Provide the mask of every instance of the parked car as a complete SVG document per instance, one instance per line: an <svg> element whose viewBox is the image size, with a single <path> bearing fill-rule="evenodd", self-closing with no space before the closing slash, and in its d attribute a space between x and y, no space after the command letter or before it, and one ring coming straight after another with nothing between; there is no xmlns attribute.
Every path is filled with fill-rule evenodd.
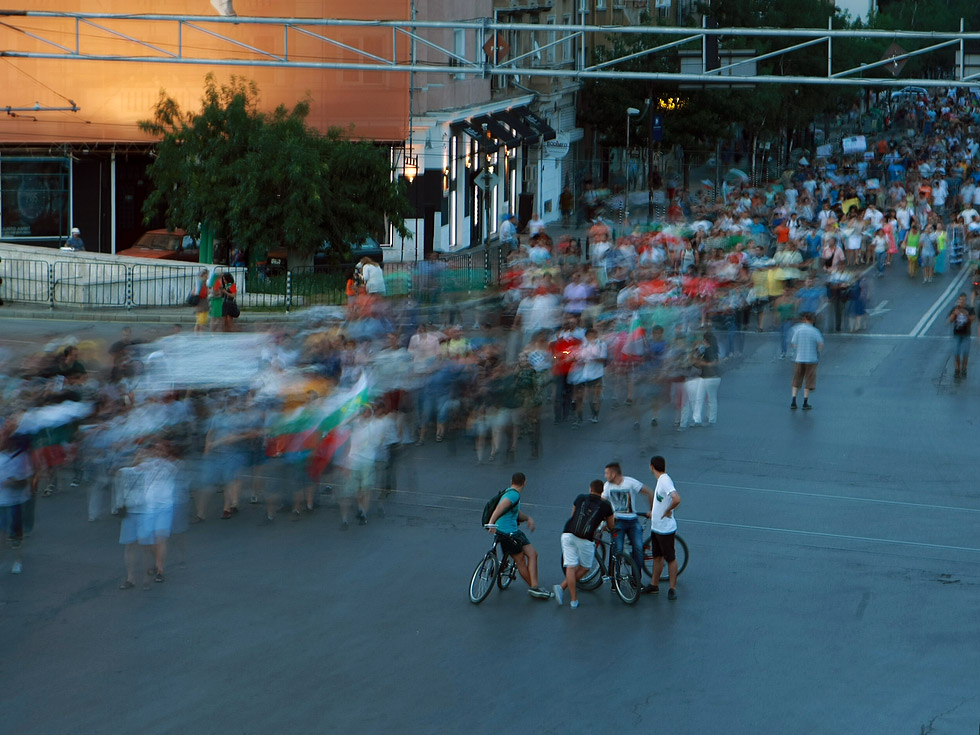
<svg viewBox="0 0 980 735"><path fill-rule="evenodd" d="M168 231L164 229L146 231L131 247L116 253L122 256L175 260L187 262L199 262L199 246L196 240L183 230Z"/></svg>
<svg viewBox="0 0 980 735"><path fill-rule="evenodd" d="M890 98L893 101L918 98L921 94L928 97L929 93L924 87L907 86L891 93Z"/></svg>
<svg viewBox="0 0 980 735"><path fill-rule="evenodd" d="M372 258L378 265L383 262L383 250L376 240L371 237L350 246L350 257L337 257L331 250L331 244L326 242L314 253L312 265L315 272L323 272L333 269L347 267L351 268L365 256ZM284 248L270 251L267 255L264 263L259 263L267 275L276 275L283 272L289 268L288 259L288 251Z"/></svg>

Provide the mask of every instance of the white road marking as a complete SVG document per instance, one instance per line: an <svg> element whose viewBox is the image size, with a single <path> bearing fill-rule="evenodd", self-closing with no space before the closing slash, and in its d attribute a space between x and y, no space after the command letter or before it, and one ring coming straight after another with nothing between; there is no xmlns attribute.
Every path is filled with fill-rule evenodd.
<svg viewBox="0 0 980 735"><path fill-rule="evenodd" d="M889 303L888 300L884 300L872 309L871 309L866 312L869 317L877 316L886 313L892 310L884 307Z"/></svg>
<svg viewBox="0 0 980 735"><path fill-rule="evenodd" d="M948 286L929 309L925 313L909 334L909 336L916 337L923 336L931 327L940 314L942 308L948 301L950 297L957 289L961 288L963 284L972 271L968 268L962 268L959 274Z"/></svg>

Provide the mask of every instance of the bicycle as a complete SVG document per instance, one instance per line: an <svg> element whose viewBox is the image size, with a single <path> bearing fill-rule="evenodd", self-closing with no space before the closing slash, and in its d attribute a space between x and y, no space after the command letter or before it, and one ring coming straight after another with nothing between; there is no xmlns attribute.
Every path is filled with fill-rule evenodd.
<svg viewBox="0 0 980 735"><path fill-rule="evenodd" d="M495 532L492 545L475 569L471 578L469 589L470 601L474 604L479 604L488 597L495 584L502 590L507 589L514 580L518 573L517 566L511 556L501 549L501 555L502 559L498 559L497 551L500 544L499 538ZM493 527L487 524L488 529Z"/></svg>
<svg viewBox="0 0 980 735"><path fill-rule="evenodd" d="M640 571L631 555L624 550L613 556L611 542L603 538L604 528L600 527L595 536L596 549L591 569L577 583L577 588L584 591L592 591L599 588L603 582L609 580L612 584L614 590L624 604L633 605L639 599L642 583ZM562 559L562 570L564 574L564 559Z"/></svg>
<svg viewBox="0 0 980 735"><path fill-rule="evenodd" d="M599 561L594 560L591 568L577 584L578 588L587 591L591 591L598 588L602 583L605 572ZM679 577L688 564L688 547L683 538L675 533L675 555L678 568L677 574ZM652 532L647 537L643 547L643 570L652 580L653 565ZM669 571L665 562L659 581L664 582L669 582ZM642 519L643 531L646 531L646 519ZM597 540L597 559L599 558L600 546Z"/></svg>
<svg viewBox="0 0 980 735"><path fill-rule="evenodd" d="M674 536L675 557L677 562L677 576L679 577L686 567L688 563L688 547L685 541L680 536L675 533ZM650 533L644 543L643 550L643 570L652 580L653 572L652 533ZM669 572L667 564L664 563L659 580L663 582L669 582Z"/></svg>

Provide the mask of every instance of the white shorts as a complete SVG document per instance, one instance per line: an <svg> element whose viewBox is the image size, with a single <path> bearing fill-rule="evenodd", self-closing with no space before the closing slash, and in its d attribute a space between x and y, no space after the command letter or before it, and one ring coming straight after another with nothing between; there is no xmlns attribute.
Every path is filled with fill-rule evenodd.
<svg viewBox="0 0 980 735"><path fill-rule="evenodd" d="M573 534L564 532L561 536L561 544L564 568L578 566L585 568L591 568L594 559L595 551L595 542L577 537Z"/></svg>

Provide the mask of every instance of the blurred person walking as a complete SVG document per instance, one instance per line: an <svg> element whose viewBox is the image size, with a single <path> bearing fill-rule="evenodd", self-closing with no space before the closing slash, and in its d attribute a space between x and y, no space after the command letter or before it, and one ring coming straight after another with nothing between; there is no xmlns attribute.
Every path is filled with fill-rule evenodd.
<svg viewBox="0 0 980 735"><path fill-rule="evenodd" d="M706 423L711 426L717 423L718 407L718 392L721 380L717 341L713 333L709 330L704 333L695 353L694 363L701 373L701 378L698 384L693 407L693 422L695 426L702 425L705 421L703 416L705 403L707 402L708 412Z"/></svg>
<svg viewBox="0 0 980 735"><path fill-rule="evenodd" d="M967 374L971 337L976 315L974 309L967 305L967 298L965 293L960 293L954 306L950 312L947 320L953 327L954 363L955 367L954 378L965 378Z"/></svg>
<svg viewBox="0 0 980 735"><path fill-rule="evenodd" d="M126 577L119 589L134 588L141 569L141 556L153 564L145 573L159 583L163 583L168 539L173 525L174 503L177 492L178 466L170 457L168 445L164 442L153 442L133 467L121 469L126 487L123 498L126 511L120 530L120 542L124 547L124 557Z"/></svg>
<svg viewBox="0 0 980 735"><path fill-rule="evenodd" d="M0 544L8 543L15 554L10 573L17 574L23 572L22 549L25 531L29 532L31 528L25 528L30 522L27 516L33 512L29 506L33 500L32 481L33 472L30 460L30 437L15 434L18 421L17 416L9 416L0 428Z"/></svg>

